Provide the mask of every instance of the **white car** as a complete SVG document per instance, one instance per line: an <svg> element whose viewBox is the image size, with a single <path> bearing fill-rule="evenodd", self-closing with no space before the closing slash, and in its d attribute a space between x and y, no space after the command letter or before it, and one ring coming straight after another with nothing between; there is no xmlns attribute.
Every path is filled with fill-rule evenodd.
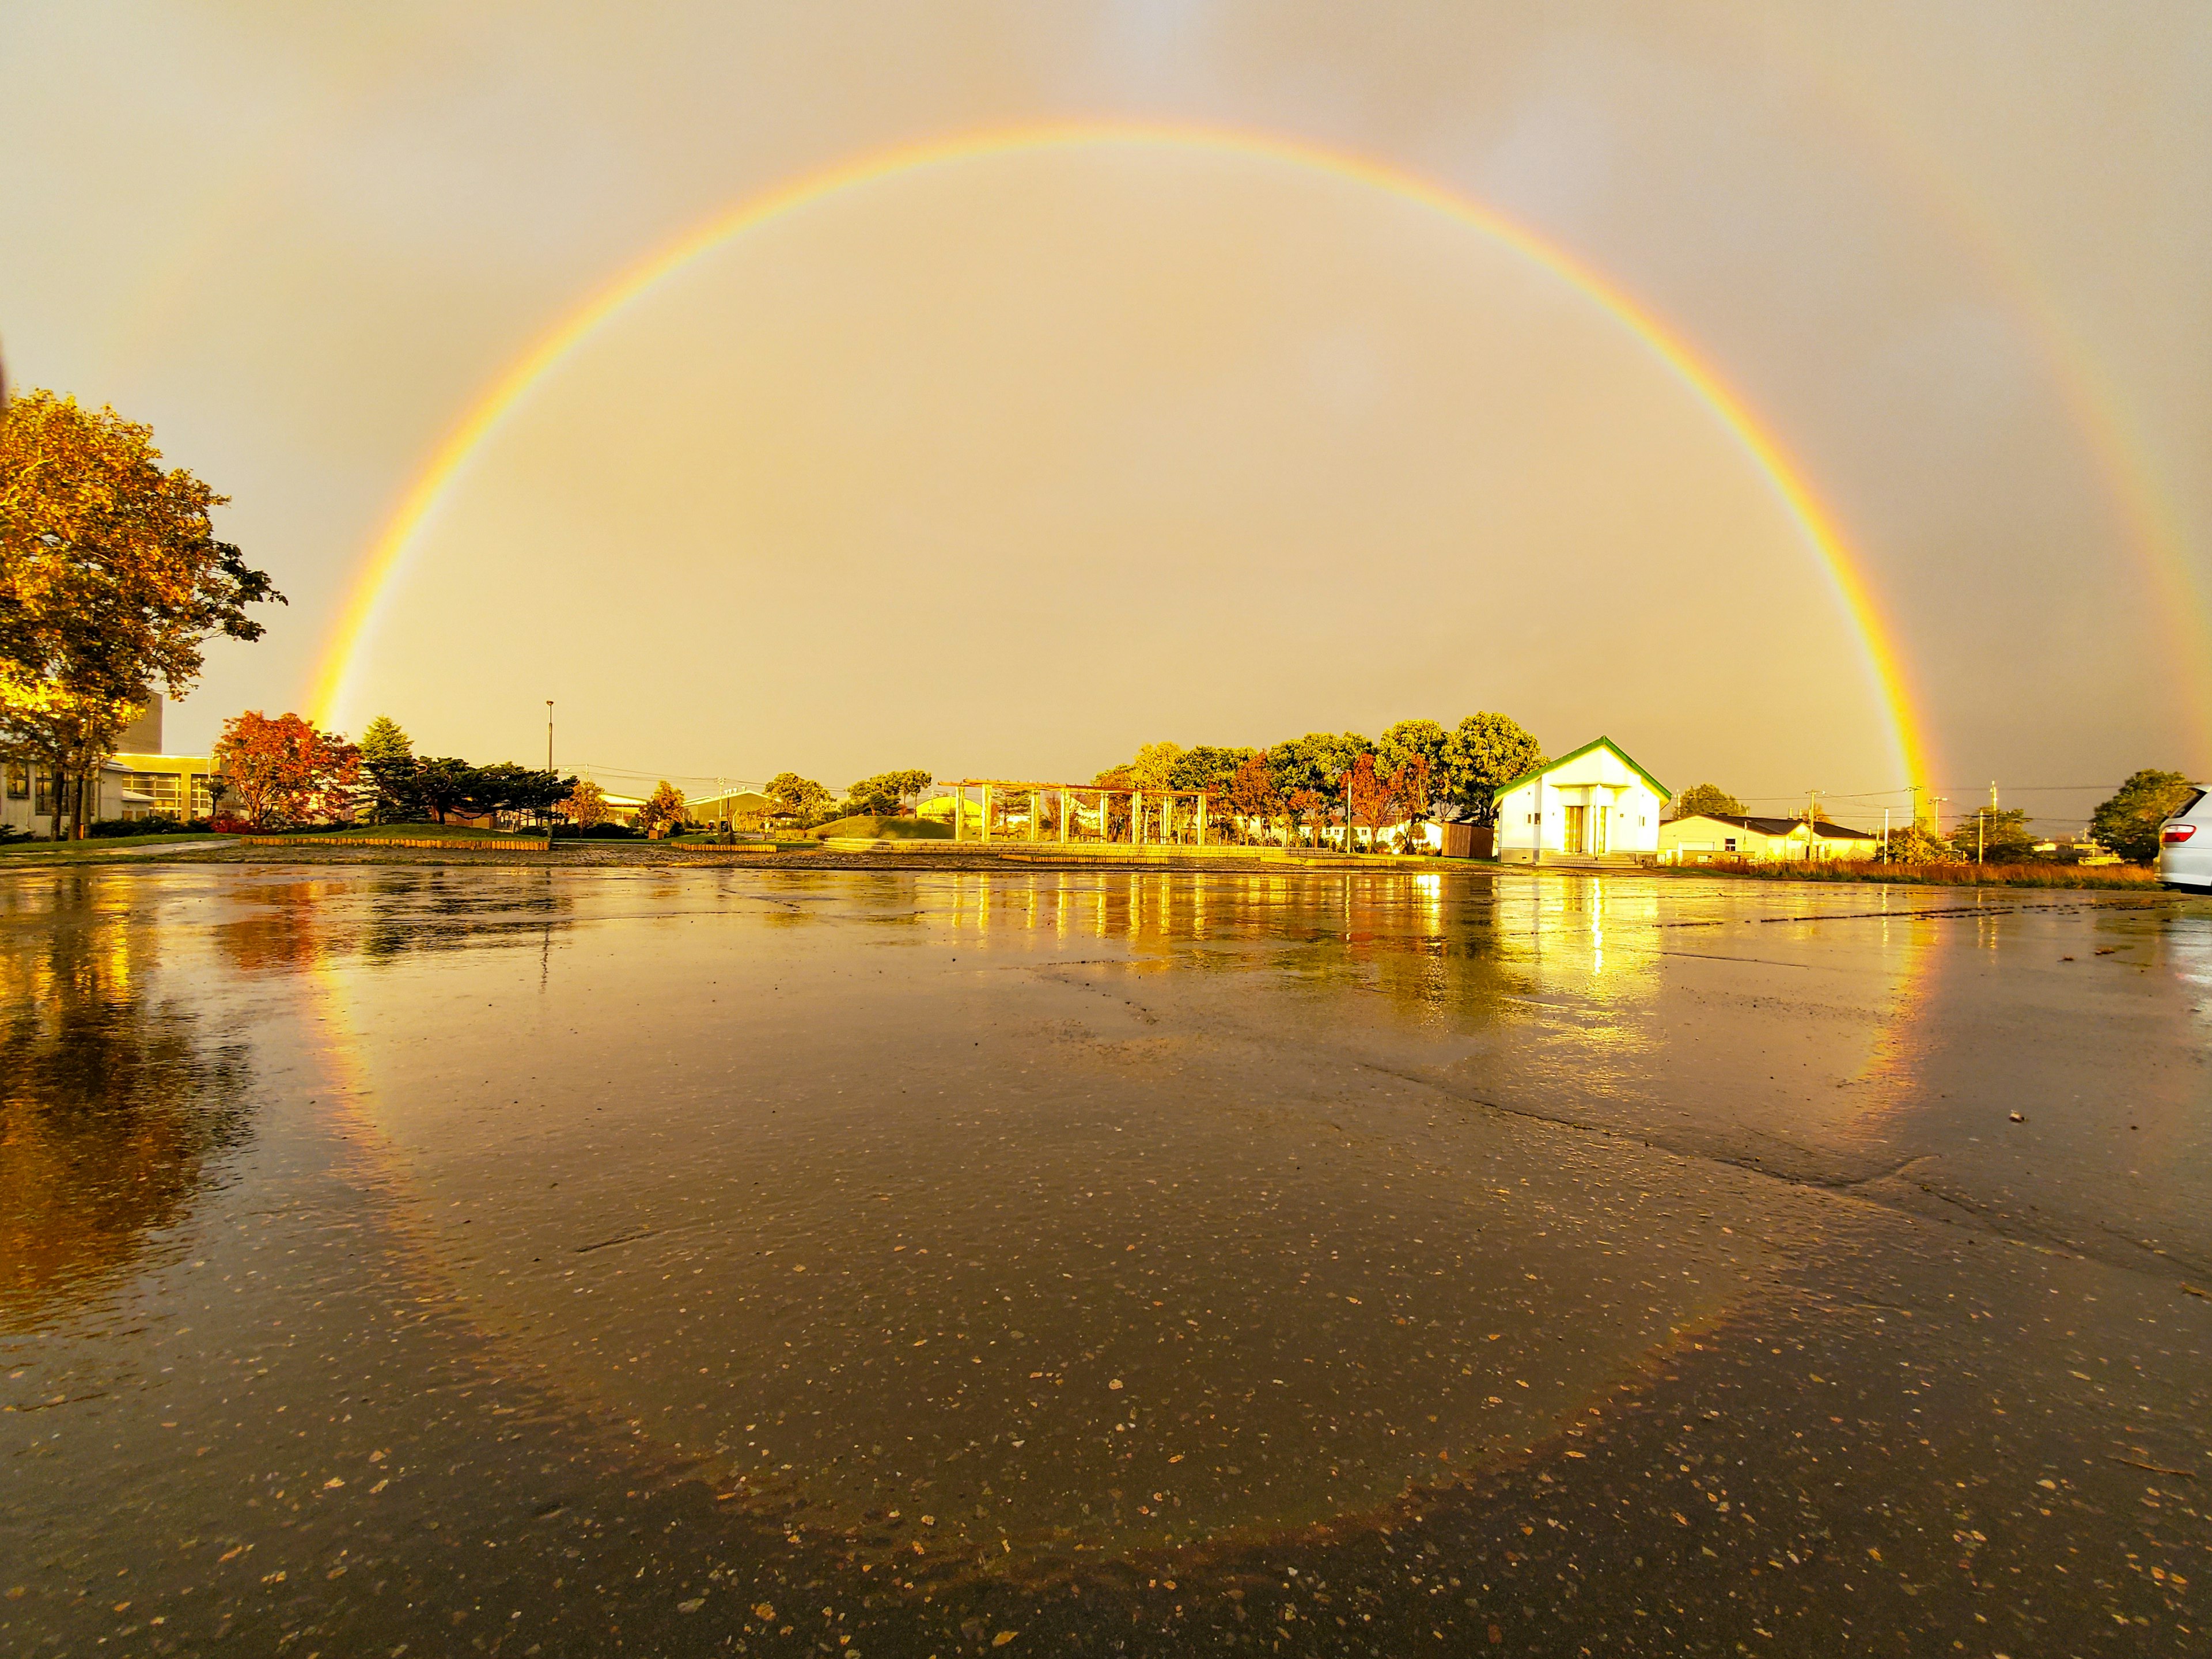
<svg viewBox="0 0 2212 1659"><path fill-rule="evenodd" d="M2161 824L2158 870L2162 881L2169 886L2212 891L2212 796L2200 789Z"/></svg>

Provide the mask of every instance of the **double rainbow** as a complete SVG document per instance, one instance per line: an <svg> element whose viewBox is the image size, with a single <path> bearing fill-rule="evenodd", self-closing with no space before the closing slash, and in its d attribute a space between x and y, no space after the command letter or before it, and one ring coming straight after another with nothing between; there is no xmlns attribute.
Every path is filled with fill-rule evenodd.
<svg viewBox="0 0 2212 1659"><path fill-rule="evenodd" d="M1860 639L1868 671L1889 714L1897 758L1910 783L1929 781L1929 754L1901 661L1838 528L1777 441L1709 364L1648 310L1561 249L1476 202L1402 169L1285 137L1183 125L1084 123L1042 125L991 131L893 148L810 175L739 204L628 270L568 314L484 392L417 477L370 552L325 653L313 701L318 723L328 725L344 702L366 638L422 527L471 457L534 387L605 323L694 260L789 211L846 190L896 175L1003 153L1108 146L1205 150L1273 160L1360 183L1445 216L1497 241L1570 283L1626 326L1699 397L1755 463L1816 552Z"/></svg>

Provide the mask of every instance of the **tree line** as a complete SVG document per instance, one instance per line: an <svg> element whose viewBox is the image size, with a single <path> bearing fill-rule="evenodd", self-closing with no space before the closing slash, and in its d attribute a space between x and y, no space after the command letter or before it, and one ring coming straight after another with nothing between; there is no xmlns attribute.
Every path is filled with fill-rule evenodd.
<svg viewBox="0 0 2212 1659"><path fill-rule="evenodd" d="M797 828L811 828L850 816L894 817L910 811L934 780L927 769L907 769L881 773L851 783L842 798L817 781L788 770L778 774L763 786L775 817Z"/></svg>
<svg viewBox="0 0 2212 1659"><path fill-rule="evenodd" d="M1503 714L1479 711L1449 727L1431 719L1396 721L1374 740L1357 732L1310 732L1262 748L1157 742L1142 745L1131 760L1097 773L1093 783L1114 789L1168 789L1200 793L1207 798L1210 816L1224 814L1245 823L1280 823L1287 836L1300 827L1318 840L1321 828L1333 824L1366 833L1370 846L1386 827L1428 818L1493 824L1498 787L1546 762L1541 744L1516 720Z"/></svg>

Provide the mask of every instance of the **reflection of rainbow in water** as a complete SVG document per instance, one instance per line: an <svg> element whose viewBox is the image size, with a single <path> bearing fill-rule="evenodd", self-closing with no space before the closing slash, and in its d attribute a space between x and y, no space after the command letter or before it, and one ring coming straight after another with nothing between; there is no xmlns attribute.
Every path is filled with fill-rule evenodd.
<svg viewBox="0 0 2212 1659"><path fill-rule="evenodd" d="M1336 1003L1337 1018L1359 1022L1361 1007L1395 1009L1425 1024L1441 1007L1480 1018L1480 960L1492 963L1492 988L1510 994L1562 993L1556 1000L1592 998L1599 1005L1598 1020L1619 1023L1647 1000L1665 965L1653 920L1665 905L1663 894L1679 890L1654 881L1607 882L1582 877L1447 875L1433 870L1412 869L1389 874L1233 876L1169 873L1028 872L1018 878L951 873L907 878L918 913L963 962L951 977L966 981L964 940L1003 952L1000 966L1022 966L1048 974L1115 972L1113 961L1084 947L1093 938L1113 947L1112 956L1137 974L1176 975L1181 984L1155 983L1134 993L1167 1018L1168 1030L1178 1023L1176 1009L1198 1018L1179 1034L1186 1047L1178 1050L1172 1079L1157 1078L1158 1101L1167 1109L1148 1120L1160 1136L1160 1147L1172 1150L1178 1145L1221 1156L1222 1143L1204 1139L1209 1122L1237 1119L1237 1101L1251 1088L1265 1093L1270 1085L1242 1059L1242 1043L1233 1042L1216 1060L1231 1069L1216 1074L1214 1092L1200 1085L1204 1072L1197 1048L1223 1035L1222 1016L1234 1011L1200 981L1217 962L1227 966L1237 958L1239 946L1256 941L1266 946L1257 956L1287 960L1297 974L1301 951L1310 957L1317 988L1356 994ZM484 1237L481 1224L473 1237L458 1232L445 1200L459 1197L470 1204L507 1201L500 1194L481 1191L482 1164L452 1164L438 1143L442 1129L422 1138L425 1127L445 1121L446 1104L441 1101L402 1146L387 1138L377 1091L390 1086L404 1073L376 1075L386 1061L404 1059L386 1037L364 1050L349 1006L356 988L374 983L339 960L347 954L301 941L297 960L310 971L325 1021L331 1099L343 1122L359 1132L356 1145L364 1154L365 1171L396 1200L386 1211L394 1233L405 1243L420 1296L472 1318L489 1343L490 1359L505 1371L511 1361L534 1373L535 1384L555 1391L582 1413L573 1426L598 1424L609 1434L626 1438L620 1424L647 1425L653 1437L641 1449L668 1474L720 1473L744 1491L747 1510L778 1514L780 1504L801 1499L817 1507L808 1512L810 1528L816 1516L843 1514L845 1490L836 1470L802 1464L799 1470L761 1481L734 1449L725 1457L719 1445L701 1462L705 1449L669 1437L662 1426L665 1413L691 1400L691 1361L731 1354L730 1345L760 1336L743 1322L722 1325L711 1321L684 1346L685 1324L652 1328L653 1345L689 1356L662 1371L639 1371L629 1362L644 1351L635 1342L596 1355L589 1340L576 1340L599 1327L585 1318L584 1305L568 1301L566 1287L524 1284L520 1261L536 1259L544 1242L537 1221L505 1243ZM1544 1167L1537 1194L1504 1189L1509 1177L1494 1170L1494 1182L1478 1177L1498 1150L1485 1135L1460 1144L1460 1157L1438 1162L1422 1142L1409 1142L1377 1165L1358 1164L1367 1155L1346 1142L1343 1152L1360 1184L1343 1195L1355 1200L1373 1174L1396 1194L1387 1201L1411 1217L1427 1201L1434 1220L1466 1224L1470 1201L1507 1228L1542 1225L1530 1221L1523 1205L1533 1204L1540 1217L1578 1213L1593 1200L1565 1170ZM1004 1263L1006 1288L1026 1293L1024 1275L1056 1285L1060 1275L1042 1270L1039 1263L994 1247L1007 1242L986 1218L970 1227L956 1218L963 1207L985 1211L961 1182L943 1185L944 1172L912 1143L872 1148L841 1140L823 1151L842 1176L862 1165L866 1157L891 1158L900 1178L918 1181L917 1194L927 1199L933 1225L948 1231L930 1240L958 1259L973 1251ZM1748 1279L1735 1279L1731 1268L1647 1334L1656 1346L1632 1345L1587 1375L1563 1373L1549 1381L1567 1391L1559 1401L1577 1419L1602 1409L1611 1390L1633 1388L1640 1372L1692 1336L1703 1336L1756 1301L1759 1291ZM753 1254L744 1231L760 1218L746 1214L760 1200L717 1216L713 1229L670 1236L668 1260L628 1258L630 1277L610 1282L631 1285L633 1296L658 1282L681 1260L726 1279L723 1290L758 1291L744 1264ZM906 1353L903 1330L897 1343L878 1348L873 1314L866 1328L846 1329L836 1322L839 1304L824 1299L833 1290L827 1271L807 1276L804 1297L780 1289L776 1299L806 1313L806 1328L818 1325L839 1355L872 1356L878 1369L870 1387L896 1399L902 1386L920 1390L927 1383L921 1359L892 1365L891 1357ZM1560 1237L1577 1237L1587 1258L1578 1270L1584 1279L1643 1270L1634 1266L1637 1230L1625 1210L1617 1212L1601 1199L1620 1172L1600 1167L1589 1171L1600 1194L1587 1226L1566 1229ZM726 902L749 886L750 876L702 872L655 885L679 901L695 899L703 885L722 894L724 921L740 927L776 927L778 918L756 912L748 919ZM1336 1137L1342 1132L1310 1115L1284 1117L1260 1103L1269 1137L1310 1145L1306 1162L1323 1167L1338 1155ZM1068 1150L1061 1143L1067 1121L1048 1114L1030 1133L1048 1132L1045 1139L1023 1143L1018 1138L1015 1149L1038 1159L1012 1187L1066 1181L1072 1171L1054 1165ZM963 1282L958 1299L950 1299L951 1280L928 1291L921 1304L905 1304L901 1318L919 1315L925 1331L930 1318L980 1319L997 1299ZM1301 1288L1283 1281L1243 1311L1247 1316L1266 1315L1268 1330L1287 1330L1280 1322L1295 1305L1305 1324L1334 1316L1347 1335L1352 1327L1343 1322L1356 1317L1341 1309L1336 1316L1296 1302ZM596 888L623 908L599 919L627 927L654 926L652 915L635 915L635 884L622 878L576 883L578 898ZM1330 1042L1300 1047L1299 1053L1324 1068L1352 1099L1353 1090L1365 1086L1358 1072L1357 1055L1332 1053ZM871 884L852 884L854 920L876 928L887 921L906 920L904 896L886 912L882 894ZM1232 1506L1216 1516L1207 1511L1215 1542L1265 1534L1271 1522ZM816 1250L835 1250L839 1234L823 1231L824 1218L799 1218L799 1236L808 1243L807 1261L823 1269L831 1256L817 1256ZM1451 1445L1449 1469L1440 1462L1436 1475L1446 1485L1483 1467L1473 1441L1457 1440ZM1525 1310L1529 1330L1540 1333L1577 1294L1564 1280L1556 1288L1569 1302L1556 1304L1540 1295ZM1080 1251L1070 1255L1063 1223L1028 1242L1030 1249L1048 1257L1055 1250L1067 1256L1066 1266L1084 1271ZM1334 1511L1327 1525L1354 1528L1382 1517L1366 1506L1379 1495L1370 1493ZM1220 1275L1204 1272L1193 1278L1188 1268L1170 1273L1147 1295L1166 1295L1169 1282L1212 1296ZM1177 1200L1133 1224L1146 1233L1152 1227L1188 1227L1191 1200ZM727 1404L774 1400L773 1378L743 1379ZM680 1012L659 1030L639 1032L651 1054L664 1054L666 1040L684 1031ZM1011 1565L1020 1571L1032 1547L1049 1557L1057 1547L1032 1532ZM1511 1444L1486 1455L1514 1455L1528 1436L1545 1432L1532 1422L1504 1437ZM1370 1146L1395 1137L1387 1116L1370 1124L1361 1138ZM1178 1249L1204 1243L1204 1232L1178 1233L1155 1242ZM1358 978L1330 978L1316 966L1332 955ZM1510 1316L1510 1309L1484 1311L1470 1329L1494 1328L1498 1319ZM1032 1039L1018 1020L1000 1042L1019 1048ZM1078 1188L1106 1183L1079 1158ZM619 1182L621 1158L610 1157L598 1173ZM760 1158L763 1150L729 1143L732 1154L741 1158ZM1255 1290L1262 1275L1257 1263L1247 1264L1248 1291ZM532 1155L526 1146L513 1147L514 1167L528 1166ZM626 954L625 941L610 938L604 948L619 959ZM1247 1021L1256 1016L1263 1026L1266 1008L1242 1002ZM1465 1316L1468 1310L1448 1297L1437 1310ZM1119 1065L1121 1061L1075 1060L1078 1073L1062 1075L1064 1087L1086 1064ZM1114 1532L1083 1548L1118 1548ZM949 1483L951 1458L927 1467ZM1455 1434L1471 1434L1483 1414L1477 1411ZM1181 1172L1202 1176L1219 1166L1201 1162ZM1493 1352L1478 1343L1469 1345L1472 1363ZM596 1306L590 1317L603 1324L615 1310ZM1025 1465L1007 1461L1006 1473L1026 1479ZM500 1249L509 1250L515 1279L501 1265ZM1539 1174L1539 1165L1522 1161L1513 1173ZM1377 988L1387 994L1380 1002L1355 994ZM845 1264L857 1272L867 1272L866 1263L856 1256ZM704 915L688 902L672 907L689 914ZM1521 1129L1509 1129L1506 1144L1518 1144ZM1623 1147L1620 1157L1633 1163L1640 1154ZM994 1123L1002 1148L1007 1121ZM1338 1061L1351 1058L1354 1069L1339 1073ZM1504 1206L1491 1206L1490 1184ZM672 1172L631 1170L667 1179ZM1024 1054L1022 1076L1027 1078L1030 1054ZM899 1421L896 1427L915 1430L920 1422ZM1163 1261L1194 1259L1170 1252ZM452 1103L467 1117L465 1098ZM1615 1191L1616 1202L1627 1200L1626 1188ZM776 946L778 959L791 961L788 951ZM1502 1012L1502 1001L1493 1000L1486 1012ZM1003 1073L1008 1056L1002 1052L996 1063ZM1417 1224L1433 1243L1439 1235ZM837 1082L853 1084L854 1078L840 1073ZM378 1030L390 1032L389 1018L379 1022ZM710 931L684 937L709 940ZM478 933L475 945L495 943ZM1480 919L1486 911L1495 919L1486 925ZM1116 1231L1113 1242L1119 1248L1124 1234ZM784 1200L767 1200L781 1210Z"/></svg>
<svg viewBox="0 0 2212 1659"><path fill-rule="evenodd" d="M988 131L902 147L860 158L750 200L655 253L574 310L501 376L441 446L376 543L325 653L313 702L319 721L331 724L349 703L363 646L423 526L480 447L536 388L603 325L697 259L775 219L849 190L913 173L997 155L1108 147L1236 155L1278 162L1371 187L1451 218L1563 280L1638 339L1696 395L1756 465L1814 550L1859 638L1872 687L1889 714L1896 762L1911 782L1929 780L1928 752L1902 663L1838 528L1773 436L1711 367L1652 313L1559 247L1492 210L1433 182L1376 161L1290 139L1197 126L1157 124L1062 124Z"/></svg>

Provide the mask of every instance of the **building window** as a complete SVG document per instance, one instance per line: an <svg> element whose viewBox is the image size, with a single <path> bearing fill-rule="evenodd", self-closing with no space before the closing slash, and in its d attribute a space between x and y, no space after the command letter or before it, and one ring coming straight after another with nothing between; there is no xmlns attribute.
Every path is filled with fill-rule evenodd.
<svg viewBox="0 0 2212 1659"><path fill-rule="evenodd" d="M11 799L26 799L30 795L30 772L27 764L9 764L6 773L6 796Z"/></svg>
<svg viewBox="0 0 2212 1659"><path fill-rule="evenodd" d="M1733 853L1737 850L1738 844L1736 838L1726 838L1723 844L1725 851Z"/></svg>

